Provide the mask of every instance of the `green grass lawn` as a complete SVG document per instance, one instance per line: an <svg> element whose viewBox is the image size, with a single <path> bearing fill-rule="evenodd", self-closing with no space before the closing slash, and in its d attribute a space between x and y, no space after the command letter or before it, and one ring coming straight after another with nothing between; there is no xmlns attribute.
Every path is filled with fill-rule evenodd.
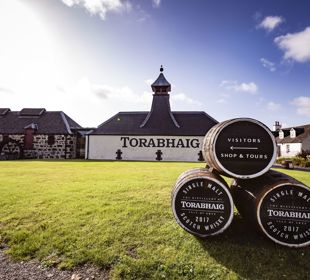
<svg viewBox="0 0 310 280"><path fill-rule="evenodd" d="M282 247L273 243L253 230L237 215L229 229L219 236L202 241L187 233L177 225L173 217L170 204L170 197L173 184L180 173L190 168L204 166L198 163L128 162L61 161L1 161L0 166L0 244L8 246L10 254L17 259L38 259L47 265L54 265L60 268L67 268L88 262L109 270L112 279L224 279L241 279L256 280L283 279L296 280L309 279L309 271L310 253L309 248L293 249ZM285 170L282 171L310 185L310 173Z"/></svg>

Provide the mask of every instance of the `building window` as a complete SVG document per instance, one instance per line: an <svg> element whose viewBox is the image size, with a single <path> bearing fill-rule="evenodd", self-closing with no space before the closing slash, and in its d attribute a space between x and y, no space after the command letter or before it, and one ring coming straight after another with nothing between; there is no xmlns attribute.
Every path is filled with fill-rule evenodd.
<svg viewBox="0 0 310 280"><path fill-rule="evenodd" d="M279 133L279 139L283 139L284 137L284 132L281 130Z"/></svg>
<svg viewBox="0 0 310 280"><path fill-rule="evenodd" d="M296 136L296 131L292 128L290 131L290 138L295 138Z"/></svg>
<svg viewBox="0 0 310 280"><path fill-rule="evenodd" d="M290 153L290 145L286 145L286 153Z"/></svg>
<svg viewBox="0 0 310 280"><path fill-rule="evenodd" d="M26 129L24 143L24 148L27 149L33 149L33 130L31 129Z"/></svg>
<svg viewBox="0 0 310 280"><path fill-rule="evenodd" d="M55 143L55 136L53 135L49 135L48 138L48 145L54 145Z"/></svg>

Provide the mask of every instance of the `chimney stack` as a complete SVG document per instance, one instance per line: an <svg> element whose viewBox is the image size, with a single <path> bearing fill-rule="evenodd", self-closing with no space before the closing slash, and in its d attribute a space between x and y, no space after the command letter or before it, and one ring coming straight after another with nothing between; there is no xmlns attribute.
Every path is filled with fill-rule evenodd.
<svg viewBox="0 0 310 280"><path fill-rule="evenodd" d="M279 121L275 121L275 124L273 126L273 131L280 131L282 127L282 126Z"/></svg>

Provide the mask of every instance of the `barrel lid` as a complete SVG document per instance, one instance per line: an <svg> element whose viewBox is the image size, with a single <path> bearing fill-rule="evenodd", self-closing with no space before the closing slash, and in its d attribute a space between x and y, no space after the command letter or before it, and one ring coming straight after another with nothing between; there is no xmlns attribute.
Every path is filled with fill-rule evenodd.
<svg viewBox="0 0 310 280"><path fill-rule="evenodd" d="M217 165L229 176L237 178L246 179L258 177L268 171L273 164L276 158L276 143L273 135L267 126L257 120L249 118L238 118L226 121L218 125L216 133L214 135L214 159Z"/></svg>
<svg viewBox="0 0 310 280"><path fill-rule="evenodd" d="M268 190L259 200L257 208L257 220L260 228L268 238L278 244L290 247L304 247L310 245L310 189L302 184L286 182L277 185Z"/></svg>
<svg viewBox="0 0 310 280"><path fill-rule="evenodd" d="M198 176L194 177L192 174L187 178L182 178L182 180L178 182L172 196L172 208L174 216L178 224L189 233L199 237L206 237L218 234L222 232L231 224L233 217L233 201L227 186L224 185L221 181L205 176Z"/></svg>

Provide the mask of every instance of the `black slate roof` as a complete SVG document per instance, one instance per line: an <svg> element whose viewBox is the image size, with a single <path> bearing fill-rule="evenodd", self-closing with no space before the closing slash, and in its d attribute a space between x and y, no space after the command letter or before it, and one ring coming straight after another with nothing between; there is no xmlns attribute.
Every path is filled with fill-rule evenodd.
<svg viewBox="0 0 310 280"><path fill-rule="evenodd" d="M90 132L89 135L124 135L175 136L204 136L209 129L219 122L217 121L204 112L175 112L171 111L169 98L170 97L168 92L171 90L171 86L163 74L163 68L161 65L159 76L151 86L154 93L150 112L120 112L102 124L96 129Z"/></svg>
<svg viewBox="0 0 310 280"><path fill-rule="evenodd" d="M284 133L284 138L282 139L279 138L279 131L277 131L277 133L276 142L280 144L291 143L302 143L306 138L310 138L310 124L308 125L306 125L294 127L285 128L281 129ZM296 136L295 138L291 138L290 135L290 130L293 128L296 132Z"/></svg>
<svg viewBox="0 0 310 280"><path fill-rule="evenodd" d="M10 110L9 108L0 108L0 116L3 116L7 114Z"/></svg>
<svg viewBox="0 0 310 280"><path fill-rule="evenodd" d="M25 129L33 127L37 127L36 134L70 134L72 133L71 129L81 128L81 126L73 120L62 111L47 111L43 108L37 109L27 108L29 109L24 109L19 112L17 111L9 111L2 115L0 113L0 134L25 134Z"/></svg>
<svg viewBox="0 0 310 280"><path fill-rule="evenodd" d="M171 112L173 116L179 125L179 127L175 126L166 126L165 120L162 120L155 125L141 127L149 112L120 112L102 124L96 129L89 134L92 135L148 135L153 136L157 135L168 136L204 136L209 129L217 123L217 121L204 112L195 111L193 112L188 111L184 112Z"/></svg>
<svg viewBox="0 0 310 280"><path fill-rule="evenodd" d="M140 126L142 128L148 128L150 129L155 128L159 126L162 127L163 122L164 123L165 129L169 129L170 130L175 128L179 128L180 126L176 120L170 108L169 95L167 94L163 94L159 95L155 94L153 96L153 100L151 110L143 122Z"/></svg>
<svg viewBox="0 0 310 280"><path fill-rule="evenodd" d="M47 110L44 108L26 108L22 109L19 113L19 115L24 116L40 116Z"/></svg>
<svg viewBox="0 0 310 280"><path fill-rule="evenodd" d="M159 77L156 80L151 86L152 89L155 93L157 89L162 87L166 88L167 91L171 91L171 84L168 82L163 74L164 73L160 73Z"/></svg>

